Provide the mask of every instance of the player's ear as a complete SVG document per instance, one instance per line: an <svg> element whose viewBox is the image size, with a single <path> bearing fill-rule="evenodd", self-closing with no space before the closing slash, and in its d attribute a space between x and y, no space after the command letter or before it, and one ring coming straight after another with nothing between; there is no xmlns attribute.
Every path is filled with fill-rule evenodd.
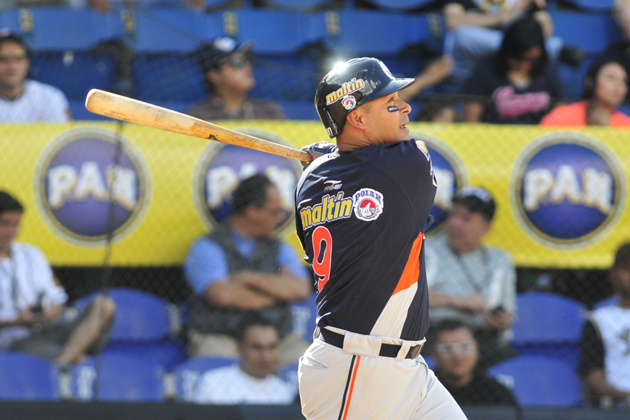
<svg viewBox="0 0 630 420"><path fill-rule="evenodd" d="M364 129L366 121L365 116L361 108L358 108L349 113L346 118L346 124L350 124L352 126L357 129Z"/></svg>

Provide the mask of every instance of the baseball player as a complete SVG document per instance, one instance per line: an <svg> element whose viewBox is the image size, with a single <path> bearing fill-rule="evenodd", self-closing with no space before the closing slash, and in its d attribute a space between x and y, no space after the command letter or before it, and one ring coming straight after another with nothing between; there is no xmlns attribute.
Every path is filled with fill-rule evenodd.
<svg viewBox="0 0 630 420"><path fill-rule="evenodd" d="M409 140L409 131L405 126L409 121L410 106L398 98L398 91L408 86L414 79L395 79L382 62L373 58L357 58L337 66L323 78L316 90L315 105L330 138L336 137L338 149L330 144L315 144L304 149L317 157L305 170L296 189L296 218L297 232L315 274L318 315L314 342L299 361L299 377L302 412L307 419L443 419L456 420L465 419L464 414L448 392L429 369L420 354L429 327L427 286L424 262L424 237L437 186L426 145L419 141Z"/></svg>

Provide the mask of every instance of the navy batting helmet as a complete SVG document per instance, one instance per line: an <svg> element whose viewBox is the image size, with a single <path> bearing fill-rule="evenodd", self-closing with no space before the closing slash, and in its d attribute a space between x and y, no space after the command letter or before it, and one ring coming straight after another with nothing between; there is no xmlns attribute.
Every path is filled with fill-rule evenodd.
<svg viewBox="0 0 630 420"><path fill-rule="evenodd" d="M317 87L315 97L315 105L320 118L325 126L330 138L337 137L342 131L348 114L358 106L400 90L413 83L414 79L410 78L395 78L383 62L374 58L355 58L337 66L324 77Z"/></svg>

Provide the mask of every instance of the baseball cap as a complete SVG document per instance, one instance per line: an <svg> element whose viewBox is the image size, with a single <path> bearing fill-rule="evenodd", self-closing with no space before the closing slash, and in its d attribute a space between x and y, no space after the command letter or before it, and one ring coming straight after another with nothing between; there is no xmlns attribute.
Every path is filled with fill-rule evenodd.
<svg viewBox="0 0 630 420"><path fill-rule="evenodd" d="M239 43L233 39L228 37L215 38L211 43L205 43L200 46L197 52L199 65L204 73L210 70L217 68L227 57L236 52L250 53L252 46L251 42L247 42Z"/></svg>
<svg viewBox="0 0 630 420"><path fill-rule="evenodd" d="M462 204L468 211L481 214L486 220L491 221L494 216L496 208L495 202L491 194L486 190L480 187L468 186L463 188L453 197L452 202L454 204Z"/></svg>

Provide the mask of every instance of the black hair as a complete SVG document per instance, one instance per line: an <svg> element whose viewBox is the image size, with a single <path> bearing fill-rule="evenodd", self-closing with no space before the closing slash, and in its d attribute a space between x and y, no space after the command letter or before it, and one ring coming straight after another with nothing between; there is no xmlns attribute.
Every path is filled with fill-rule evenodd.
<svg viewBox="0 0 630 420"><path fill-rule="evenodd" d="M508 64L508 59L518 58L531 49L536 47L540 48L542 53L540 58L532 65L531 74L532 78L538 77L546 68L549 60L545 45L545 39L541 25L530 15L517 21L505 30L501 46L496 56L496 60L495 64L499 72L502 76L506 76L509 69Z"/></svg>
<svg viewBox="0 0 630 420"><path fill-rule="evenodd" d="M614 264L613 268L626 268L630 267L630 242L622 244L618 249L615 255Z"/></svg>
<svg viewBox="0 0 630 420"><path fill-rule="evenodd" d="M241 181L232 195L232 214L239 214L244 212L248 207L252 205L258 208L263 208L267 200L267 191L269 186L274 185L267 176L260 174L256 174Z"/></svg>
<svg viewBox="0 0 630 420"><path fill-rule="evenodd" d="M272 327L277 330L274 324L260 316L251 312L248 316L244 317L234 332L234 338L238 341L236 342L242 343L248 330L253 327Z"/></svg>
<svg viewBox="0 0 630 420"><path fill-rule="evenodd" d="M463 328L470 330L469 326L459 319L453 318L447 318L435 323L432 327L433 332L437 338L437 334L446 331L452 331L457 330Z"/></svg>
<svg viewBox="0 0 630 420"><path fill-rule="evenodd" d="M14 33L10 32L6 33L4 32L0 32L0 47L5 43L10 42L17 43L23 48L26 53L28 59L31 60L32 53L29 47L25 43L21 37Z"/></svg>
<svg viewBox="0 0 630 420"><path fill-rule="evenodd" d="M584 85L583 100L590 100L595 98L596 85L597 77L602 68L611 63L615 63L622 67L625 72L625 68L619 60L613 58L610 58L597 61L590 66L584 78L583 85Z"/></svg>
<svg viewBox="0 0 630 420"><path fill-rule="evenodd" d="M4 191L0 191L0 215L6 212L24 212L24 208L22 204L18 200L8 193Z"/></svg>

